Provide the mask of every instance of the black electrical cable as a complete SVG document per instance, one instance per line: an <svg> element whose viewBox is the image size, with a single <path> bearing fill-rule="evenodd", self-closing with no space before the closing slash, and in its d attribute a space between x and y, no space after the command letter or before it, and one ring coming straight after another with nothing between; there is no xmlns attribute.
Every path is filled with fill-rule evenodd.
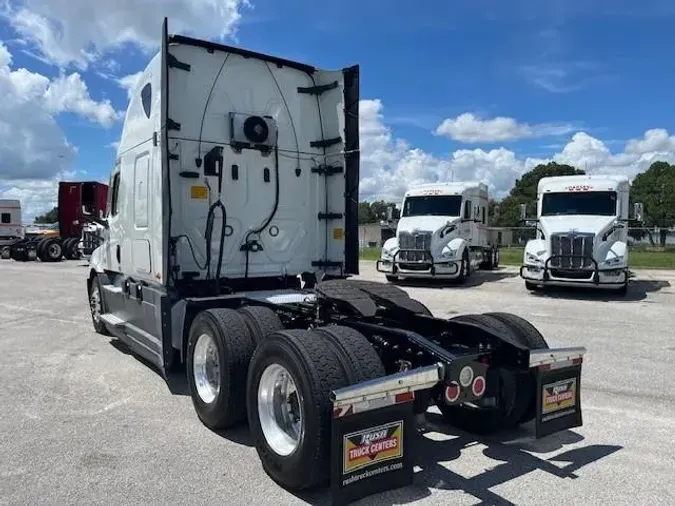
<svg viewBox="0 0 675 506"><path fill-rule="evenodd" d="M213 222L215 218L215 209L220 208L222 212L222 221L217 270L216 272L215 287L216 294L220 294L220 275L222 267L222 259L224 251L224 241L227 222L227 212L221 200L222 191L223 167L222 158L218 175L218 181L219 187L217 200L209 208L207 215L207 221L205 231L206 255L206 271L206 279L209 280L211 273L211 250L212 242ZM227 61L231 53L227 53L213 81L207 97L202 116L199 136L197 157L195 161L197 168L201 167L202 162L201 153L201 149L203 130L206 114L211 96L220 77Z"/></svg>
<svg viewBox="0 0 675 506"><path fill-rule="evenodd" d="M248 278L250 258L250 248L249 239L252 234L259 233L267 227L274 217L278 209L280 196L279 169L279 150L277 141L274 148L275 156L275 203L272 211L264 223L257 229L251 230L246 234L244 243L245 253L245 274L244 279ZM268 63L264 62L268 71L278 90L288 114L295 139L298 168L300 167L300 148L294 120L284 94L275 75L272 71Z"/></svg>
<svg viewBox="0 0 675 506"><path fill-rule="evenodd" d="M201 149L203 129L206 114L209 102L216 84L219 78L231 53L227 53L211 86L204 108L201 121L200 127L200 131L198 139L198 148L197 157L195 161L197 167L200 168L202 160L201 157Z"/></svg>
<svg viewBox="0 0 675 506"><path fill-rule="evenodd" d="M245 268L245 279L248 279L249 263L249 256L250 250L249 239L252 234L255 234L260 232L266 228L275 216L278 209L280 193L279 172L279 159L278 148L276 145L274 150L275 156L275 199L273 208L271 213L262 225L256 229L249 231L245 238L245 255L246 259Z"/></svg>

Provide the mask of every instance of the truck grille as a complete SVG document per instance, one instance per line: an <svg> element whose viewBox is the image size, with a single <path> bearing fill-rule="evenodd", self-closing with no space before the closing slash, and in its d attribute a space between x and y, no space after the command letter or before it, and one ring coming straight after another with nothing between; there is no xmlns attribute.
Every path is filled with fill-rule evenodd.
<svg viewBox="0 0 675 506"><path fill-rule="evenodd" d="M415 233L405 232L400 232L398 236L399 243L399 247L402 251L399 254L398 260L404 262L423 262L428 260L431 247L431 242L432 232L419 232Z"/></svg>
<svg viewBox="0 0 675 506"><path fill-rule="evenodd" d="M554 258L550 260L550 268L571 269L587 269L593 267L593 247L595 234L577 234L560 233L551 235L551 254Z"/></svg>

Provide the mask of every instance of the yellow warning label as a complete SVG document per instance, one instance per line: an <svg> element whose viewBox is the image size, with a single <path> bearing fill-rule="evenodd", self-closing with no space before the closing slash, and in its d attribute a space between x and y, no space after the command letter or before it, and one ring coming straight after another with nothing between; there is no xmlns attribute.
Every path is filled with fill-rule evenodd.
<svg viewBox="0 0 675 506"><path fill-rule="evenodd" d="M208 188L205 186L191 186L190 192L191 198L192 199L207 199L208 197Z"/></svg>
<svg viewBox="0 0 675 506"><path fill-rule="evenodd" d="M403 421L397 421L382 426L370 428L349 434L343 436L343 475L347 473L385 461L403 457Z"/></svg>
<svg viewBox="0 0 675 506"><path fill-rule="evenodd" d="M339 240L343 238L344 236L344 232L343 228L338 227L333 229L333 237L335 240Z"/></svg>
<svg viewBox="0 0 675 506"><path fill-rule="evenodd" d="M573 407L575 406L576 396L576 377L570 379L562 380L555 383L548 384L543 386L542 393L543 397L542 401L542 413L545 414Z"/></svg>

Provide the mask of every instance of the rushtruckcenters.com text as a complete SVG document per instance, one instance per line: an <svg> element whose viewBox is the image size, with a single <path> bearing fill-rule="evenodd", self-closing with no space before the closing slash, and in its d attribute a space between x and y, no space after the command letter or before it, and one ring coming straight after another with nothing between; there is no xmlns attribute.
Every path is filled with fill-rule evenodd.
<svg viewBox="0 0 675 506"><path fill-rule="evenodd" d="M397 463L386 465L373 470L368 470L361 473L353 475L348 478L343 480L343 486L351 484L362 479L388 472L403 469L403 462Z"/></svg>

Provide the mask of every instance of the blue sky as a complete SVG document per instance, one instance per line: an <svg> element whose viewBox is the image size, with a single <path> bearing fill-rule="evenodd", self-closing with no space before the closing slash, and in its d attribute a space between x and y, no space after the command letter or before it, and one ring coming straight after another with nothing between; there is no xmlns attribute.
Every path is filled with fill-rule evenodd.
<svg viewBox="0 0 675 506"><path fill-rule="evenodd" d="M236 24L236 38L226 42L330 68L360 63L362 100L378 100L378 124L389 140L364 143L364 149L371 149L364 173L366 195L388 171L405 175L384 197L395 196L411 180L440 179L448 172L490 180L495 192L508 190L509 182L537 161L555 159L607 171L609 166L632 175L644 169L653 158L671 159L675 152L675 117L670 110L675 79L675 66L672 61L675 2L655 0L637 2L594 0L437 1L413 4L396 0L344 1L329 3L301 0L281 3L270 0L249 0L253 8L237 5L237 0L222 0L234 5L241 17ZM107 52L92 59L86 69L57 62L38 47L40 27L17 14L21 9L62 25L58 29L67 50L86 49L87 35L78 33L78 23L101 22L102 14L83 9L82 14L63 11L63 19L56 18L48 0L11 1L12 14L0 18L0 39L12 56L12 71L23 67L52 81L78 71L93 104L107 101L119 112L126 108L127 92L116 80L141 70L149 58L133 40L117 50L104 37L94 41ZM86 171L88 178L105 179L115 156L109 145L119 137L121 121L105 127L93 123L82 107L64 105L52 114L68 142L78 147L67 170ZM195 17L196 36L215 39L217 23L212 20L206 29L198 21L206 0L170 0ZM0 165L0 194L24 184L4 174ZM161 18L139 11L151 25L146 32L159 39ZM466 124L454 123L464 113L472 114L474 138L467 140ZM498 117L510 118L512 135L494 133L510 125L483 123ZM621 158L630 139L638 139L632 158ZM443 135L433 132L448 117L453 122ZM527 123L530 135L512 134ZM110 2L102 2L101 9L120 10ZM401 152L394 143L401 138L408 143ZM663 129L658 136L647 137L650 129ZM378 156L387 162L378 167Z"/></svg>

